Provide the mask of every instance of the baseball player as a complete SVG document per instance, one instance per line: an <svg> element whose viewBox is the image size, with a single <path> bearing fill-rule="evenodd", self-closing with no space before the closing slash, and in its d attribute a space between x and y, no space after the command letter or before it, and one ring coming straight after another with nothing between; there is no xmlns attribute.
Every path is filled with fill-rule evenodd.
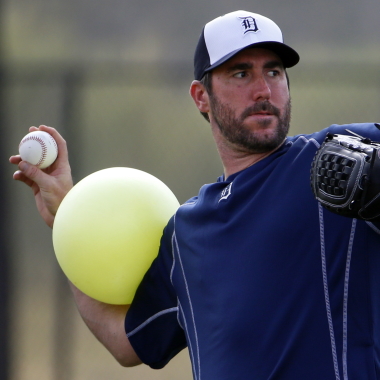
<svg viewBox="0 0 380 380"><path fill-rule="evenodd" d="M380 379L380 224L377 213L371 206L378 192L362 203L368 178L373 170L377 152L374 142L380 140L379 126L373 123L332 126L315 134L287 137L290 118L290 96L286 70L300 61L297 52L284 43L279 27L267 17L244 11L236 11L217 18L206 24L199 39L194 58L195 77L189 91L199 111L208 119L225 171L216 182L202 186L198 195L181 205L164 230L158 256L145 276L130 306L111 306L91 299L72 286L79 311L91 330L123 366L145 363L153 368L163 368L182 348L189 348L194 380L269 379L294 380ZM72 185L65 142L55 129L40 126L56 139L61 153L54 170L48 174L12 156L11 162L20 166L13 177L33 187L42 216L51 227L59 203ZM344 152L340 151L340 135L356 137L357 144L347 143ZM332 139L339 149L330 151ZM350 200L335 207L342 197ZM320 148L328 151L317 157ZM310 178L317 182L310 186Z"/></svg>

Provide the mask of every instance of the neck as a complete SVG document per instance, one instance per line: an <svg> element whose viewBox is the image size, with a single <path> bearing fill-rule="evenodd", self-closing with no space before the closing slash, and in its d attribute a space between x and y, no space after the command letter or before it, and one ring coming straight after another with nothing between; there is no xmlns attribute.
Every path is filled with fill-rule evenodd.
<svg viewBox="0 0 380 380"><path fill-rule="evenodd" d="M267 157L277 150L285 141L285 140L275 148L271 150L264 152L255 152L238 148L221 137L218 130L217 133L214 133L214 137L216 144L223 166L224 170L224 174L226 179L233 174L243 170L251 166Z"/></svg>
<svg viewBox="0 0 380 380"><path fill-rule="evenodd" d="M280 147L278 147L270 151L262 153L250 153L236 152L232 154L226 155L221 155L221 157L224 169L224 174L226 179L233 174L248 168L253 165L262 160L270 155Z"/></svg>

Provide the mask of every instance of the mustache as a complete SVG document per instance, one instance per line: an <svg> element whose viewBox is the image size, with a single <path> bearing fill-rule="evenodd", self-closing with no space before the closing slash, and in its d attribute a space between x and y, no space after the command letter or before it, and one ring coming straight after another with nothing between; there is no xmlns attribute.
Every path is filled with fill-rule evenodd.
<svg viewBox="0 0 380 380"><path fill-rule="evenodd" d="M249 116L256 113L263 112L267 112L276 116L279 117L281 113L279 109L273 105L268 101L261 101L263 102L258 102L254 104L255 105L249 107L244 110L241 116L241 119L244 119Z"/></svg>

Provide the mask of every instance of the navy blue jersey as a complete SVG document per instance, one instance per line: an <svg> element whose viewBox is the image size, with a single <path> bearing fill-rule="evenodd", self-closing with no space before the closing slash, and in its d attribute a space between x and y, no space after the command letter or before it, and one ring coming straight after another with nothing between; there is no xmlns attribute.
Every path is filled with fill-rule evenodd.
<svg viewBox="0 0 380 380"><path fill-rule="evenodd" d="M252 166L227 178L222 177L215 183L203 186L198 195L181 206L164 231L158 256L143 279L126 318L125 327L131 343L141 360L153 368L161 368L184 347L188 346L195 380L211 380L251 379L260 380L315 380L380 379L380 231L375 224L338 215L322 208L313 196L310 185L310 168L312 160L327 132L346 134L346 128L376 141L380 141L380 131L372 124L354 124L342 126L335 125L315 134L289 137L280 149Z"/></svg>

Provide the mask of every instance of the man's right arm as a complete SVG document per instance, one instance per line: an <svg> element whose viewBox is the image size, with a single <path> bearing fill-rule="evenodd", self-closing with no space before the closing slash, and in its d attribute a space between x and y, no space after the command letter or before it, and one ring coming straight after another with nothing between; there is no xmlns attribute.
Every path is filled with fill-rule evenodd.
<svg viewBox="0 0 380 380"><path fill-rule="evenodd" d="M124 322L126 314L130 305L112 305L103 303L95 300L87 296L70 283L77 307L82 318L87 326L93 334L107 349L122 366L128 367L135 366L142 363L136 354L127 337L124 326Z"/></svg>
<svg viewBox="0 0 380 380"><path fill-rule="evenodd" d="M67 145L62 136L53 128L45 126L40 126L39 128L31 127L29 131L41 130L50 133L56 141L58 146L58 156L56 161L49 167L42 170L26 162L22 161L19 155L11 156L10 161L13 165L18 165L18 169L13 176L14 179L24 183L32 189L35 199L38 211L48 226L53 227L55 215L60 204L73 185L68 157ZM87 296L79 290L72 284L70 284L78 310L87 326L96 337L110 352L121 365L126 366L134 366L141 363L130 343L126 335L124 327L124 321L129 305L111 305L99 302Z"/></svg>

